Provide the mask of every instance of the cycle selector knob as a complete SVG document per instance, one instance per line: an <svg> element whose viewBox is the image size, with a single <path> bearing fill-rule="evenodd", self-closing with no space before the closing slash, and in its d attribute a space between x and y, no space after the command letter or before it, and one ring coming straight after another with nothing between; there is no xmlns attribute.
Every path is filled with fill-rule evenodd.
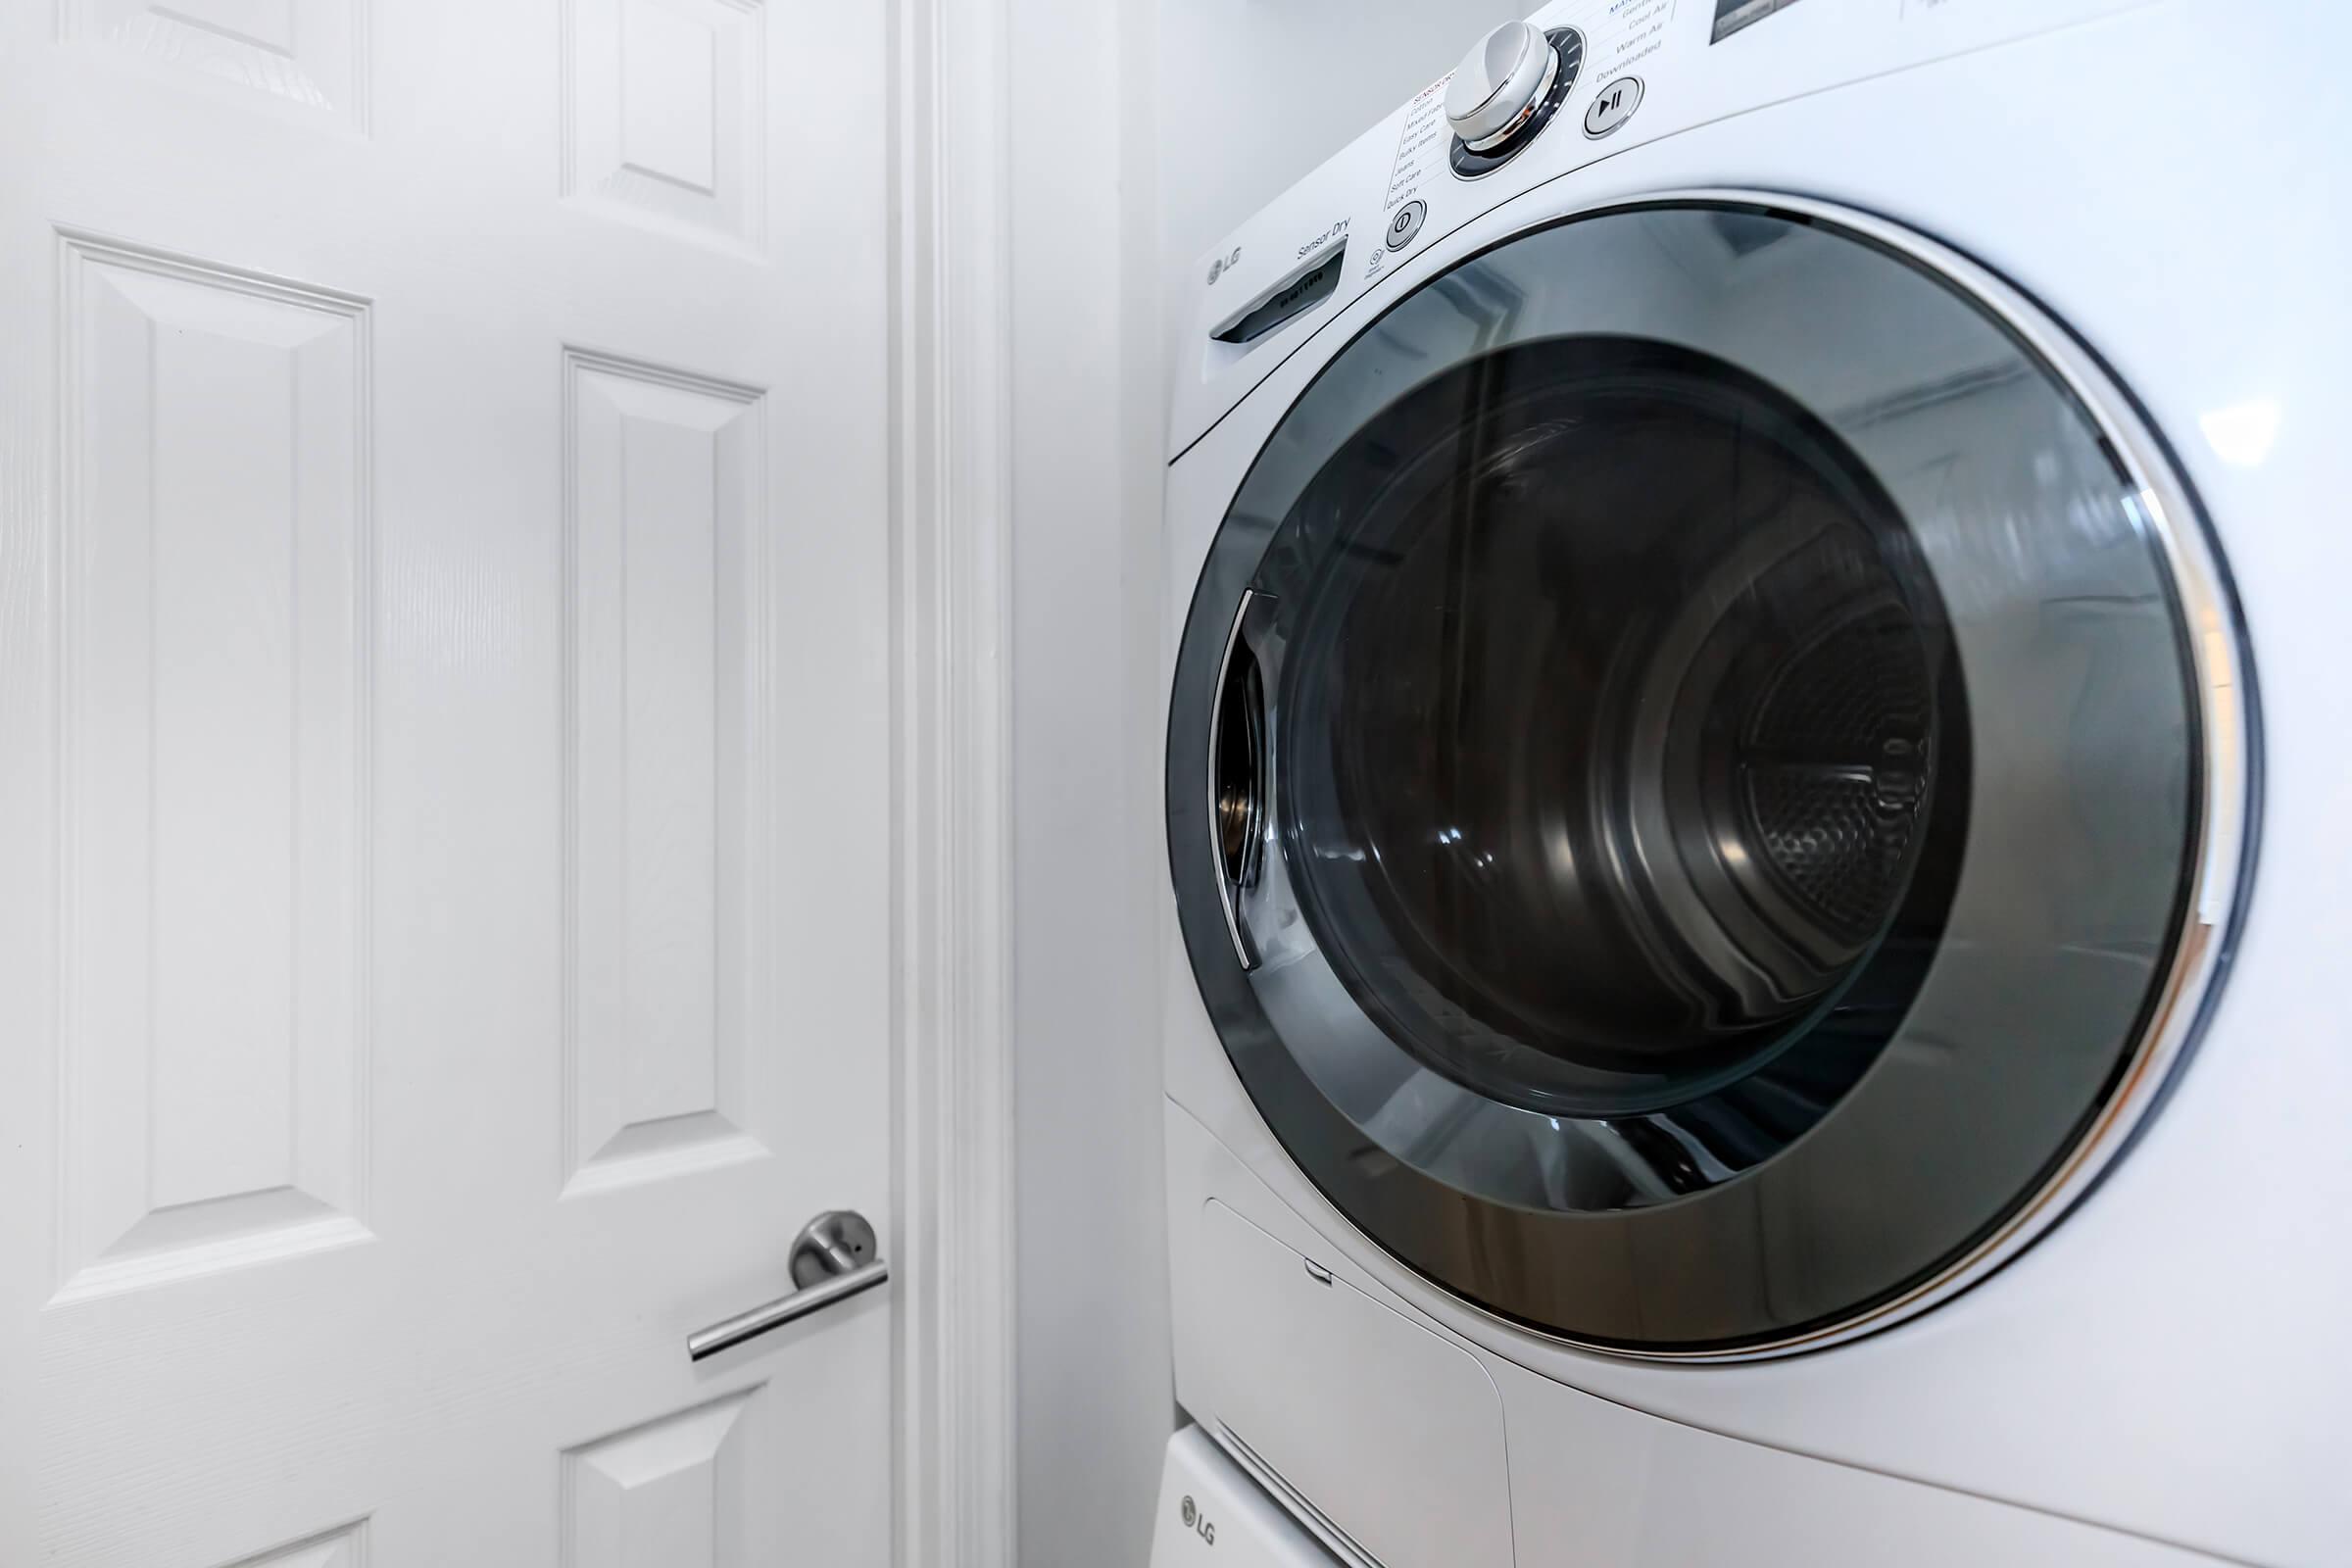
<svg viewBox="0 0 2352 1568"><path fill-rule="evenodd" d="M1557 74L1558 58L1544 30L1525 21L1513 21L1494 28L1474 46L1449 80L1444 108L1451 130L1471 149L1481 151L1506 140L1539 108Z"/></svg>

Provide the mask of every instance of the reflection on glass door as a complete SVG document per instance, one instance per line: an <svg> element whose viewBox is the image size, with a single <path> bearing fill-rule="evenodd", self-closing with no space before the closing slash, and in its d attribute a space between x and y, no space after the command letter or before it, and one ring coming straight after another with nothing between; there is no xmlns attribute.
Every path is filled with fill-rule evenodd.
<svg viewBox="0 0 2352 1568"><path fill-rule="evenodd" d="M2246 673L2234 641L2228 593L2187 496L2127 401L2058 328L1962 259L1869 220L1750 203L1674 202L1611 210L1530 232L1466 261L1397 304L1337 355L1272 433L1211 548L1179 658L1167 763L1170 857L1195 975L1242 1081L1287 1152L1360 1230L1430 1278L1493 1310L1581 1343L1648 1354L1751 1354L1816 1343L1956 1290L2050 1223L2112 1156L2186 1048L2224 947L2244 834Z"/></svg>

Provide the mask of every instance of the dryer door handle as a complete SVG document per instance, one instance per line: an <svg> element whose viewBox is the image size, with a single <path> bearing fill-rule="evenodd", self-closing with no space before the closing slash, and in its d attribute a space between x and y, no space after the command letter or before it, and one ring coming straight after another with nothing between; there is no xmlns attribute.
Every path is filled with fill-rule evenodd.
<svg viewBox="0 0 2352 1568"><path fill-rule="evenodd" d="M1216 680L1209 728L1207 786L1210 839L1221 906L1238 960L1245 971L1257 968L1262 956L1250 933L1248 912L1249 893L1263 881L1271 848L1273 784L1268 694L1279 653L1271 633L1275 599L1245 589L1235 611Z"/></svg>

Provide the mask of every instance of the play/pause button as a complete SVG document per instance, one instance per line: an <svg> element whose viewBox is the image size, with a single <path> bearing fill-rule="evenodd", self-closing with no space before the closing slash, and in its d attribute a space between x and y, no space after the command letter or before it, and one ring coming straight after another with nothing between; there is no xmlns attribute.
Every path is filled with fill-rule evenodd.
<svg viewBox="0 0 2352 1568"><path fill-rule="evenodd" d="M1615 80L1601 87L1584 115L1584 131L1589 138L1599 139L1612 133L1630 120L1642 102L1643 87L1640 77L1629 75Z"/></svg>

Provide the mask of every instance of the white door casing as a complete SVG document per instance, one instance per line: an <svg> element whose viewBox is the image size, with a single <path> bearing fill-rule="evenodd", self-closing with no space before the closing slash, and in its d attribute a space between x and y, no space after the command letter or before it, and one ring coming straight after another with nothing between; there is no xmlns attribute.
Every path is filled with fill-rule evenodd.
<svg viewBox="0 0 2352 1568"><path fill-rule="evenodd" d="M899 1562L908 1568L1004 1568L1018 1560L1015 1493L1013 1218L1008 635L1011 430L1008 180L1009 13L992 0L894 0L898 199L896 397L901 767L898 935L900 995Z"/></svg>
<svg viewBox="0 0 2352 1568"><path fill-rule="evenodd" d="M783 1292L790 1236L820 1208L860 1207L896 1250L893 1139L895 745L921 754L925 733L894 734L893 388L892 43L881 8L785 8L761 1L66 0L0 12L0 1561L147 1566L883 1564L893 1555L894 1284L690 1368L683 1334Z"/></svg>

